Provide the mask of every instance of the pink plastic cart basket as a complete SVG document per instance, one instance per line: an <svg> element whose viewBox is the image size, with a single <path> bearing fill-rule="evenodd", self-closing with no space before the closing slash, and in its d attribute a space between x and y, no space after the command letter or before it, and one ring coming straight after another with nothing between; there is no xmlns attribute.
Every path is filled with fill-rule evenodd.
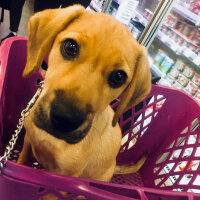
<svg viewBox="0 0 200 200"><path fill-rule="evenodd" d="M139 173L126 175L115 175L110 183L96 181L52 174L34 168L39 168L37 162L33 160L33 168L15 164L22 145L24 133L21 133L18 142L0 176L0 200L19 200L40 199L47 194L53 194L60 199L72 199L79 195L84 196L87 200L100 200L104 199L111 200L128 200L132 199L153 200L200 200L200 168L199 164L200 160L200 130L198 129L200 117L200 107L190 96L183 92L173 89L160 86L152 86L152 91L144 101L124 113L120 118L120 124L123 134L122 146L117 158L117 164L132 164L138 160L143 153L148 153L148 158ZM29 78L22 78L22 74L26 61L26 38L16 37L4 41L0 48L0 142L1 156L15 128L21 112L36 91L38 79L42 79L41 75L37 72ZM113 109L117 106L118 101L112 104ZM67 194L59 193L64 190Z"/></svg>

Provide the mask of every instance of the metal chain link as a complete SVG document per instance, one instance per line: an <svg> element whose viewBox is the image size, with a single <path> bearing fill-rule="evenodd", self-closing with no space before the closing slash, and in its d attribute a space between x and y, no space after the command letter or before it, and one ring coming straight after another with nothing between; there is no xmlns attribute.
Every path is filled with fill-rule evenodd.
<svg viewBox="0 0 200 200"><path fill-rule="evenodd" d="M31 99L27 105L27 106L21 113L21 117L17 125L17 129L16 129L14 134L13 134L11 139L6 147L4 154L0 159L0 175L1 173L3 168L7 162L14 147L18 138L18 136L21 131L22 130L25 118L29 115L30 111L30 110L33 106L37 100L42 91L43 87L43 82L42 80L39 84L39 87L36 92L32 99Z"/></svg>

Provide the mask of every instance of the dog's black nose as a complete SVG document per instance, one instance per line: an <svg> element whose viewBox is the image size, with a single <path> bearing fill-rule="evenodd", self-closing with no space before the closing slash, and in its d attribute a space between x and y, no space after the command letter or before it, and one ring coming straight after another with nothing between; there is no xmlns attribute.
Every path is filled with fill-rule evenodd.
<svg viewBox="0 0 200 200"><path fill-rule="evenodd" d="M71 132L75 130L83 124L83 123L86 119L86 114L82 111L78 109L74 106L71 104L70 104L56 101L52 103L50 111L50 117L51 123L53 127L56 131L58 131L66 133Z"/></svg>

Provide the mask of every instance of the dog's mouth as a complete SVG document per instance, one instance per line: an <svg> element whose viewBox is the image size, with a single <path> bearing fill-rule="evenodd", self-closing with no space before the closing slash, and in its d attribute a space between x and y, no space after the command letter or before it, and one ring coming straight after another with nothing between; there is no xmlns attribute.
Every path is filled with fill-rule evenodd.
<svg viewBox="0 0 200 200"><path fill-rule="evenodd" d="M53 136L59 139L61 139L65 141L70 144L75 144L79 142L83 139L85 138L91 127L91 123L88 123L86 127L84 129L80 129L80 128L74 131L70 132L67 133L58 131L53 128L51 128L47 130L44 130Z"/></svg>
<svg viewBox="0 0 200 200"><path fill-rule="evenodd" d="M37 127L43 130L56 138L61 139L70 144L75 144L79 142L86 137L91 127L93 119L93 114L88 114L86 118L83 123L74 130L71 130L71 127L68 128L66 124L61 125L63 124L53 125L56 124L51 122L53 121L44 110L40 103L34 111L34 114L33 121L36 127Z"/></svg>
<svg viewBox="0 0 200 200"><path fill-rule="evenodd" d="M68 133L56 132L52 131L52 135L57 138L60 139L64 140L65 141L70 144L75 144L79 142L84 138L85 138L85 137L89 131L91 127L91 123L87 123L89 124L85 127L86 128L82 130L78 130Z"/></svg>

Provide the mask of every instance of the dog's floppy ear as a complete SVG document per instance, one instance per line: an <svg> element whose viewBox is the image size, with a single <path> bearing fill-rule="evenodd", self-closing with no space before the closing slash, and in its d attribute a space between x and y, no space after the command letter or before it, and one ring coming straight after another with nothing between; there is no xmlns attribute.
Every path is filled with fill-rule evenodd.
<svg viewBox="0 0 200 200"><path fill-rule="evenodd" d="M22 76L26 77L32 74L41 64L44 57L50 48L57 34L67 27L67 25L75 19L79 17L83 12L84 12L85 8L79 5L76 5L65 8L53 9L50 9L43 11L37 13L30 18L28 25L28 52L27 61L25 69Z"/></svg>
<svg viewBox="0 0 200 200"><path fill-rule="evenodd" d="M121 114L132 106L137 104L147 96L151 89L151 75L149 66L148 61L148 57L146 49L142 45L142 49L140 54L138 57L135 68L135 71L132 78L131 82L122 94L120 102L116 110L115 114L113 118L112 125L115 126Z"/></svg>

